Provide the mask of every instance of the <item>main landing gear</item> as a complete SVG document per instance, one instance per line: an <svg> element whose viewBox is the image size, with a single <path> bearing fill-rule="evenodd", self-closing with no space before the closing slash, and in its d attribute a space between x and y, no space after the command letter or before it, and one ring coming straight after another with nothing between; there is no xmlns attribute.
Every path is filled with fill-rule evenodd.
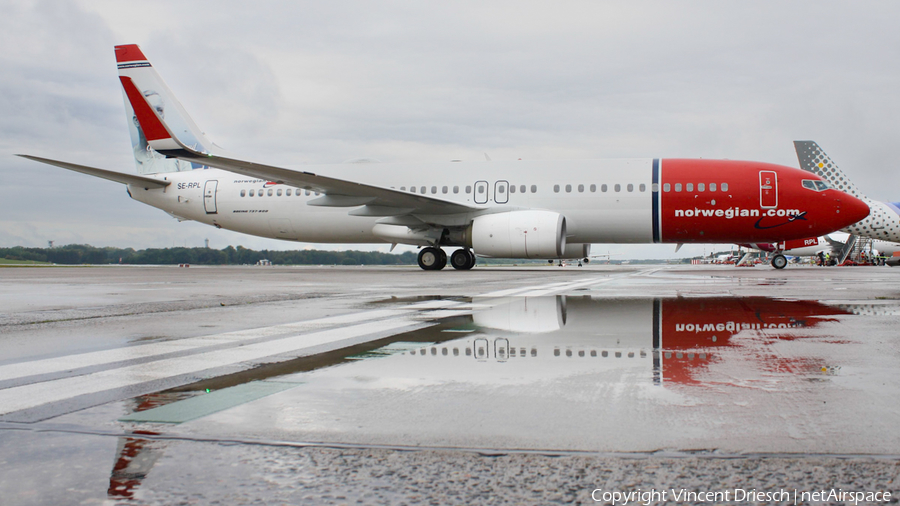
<svg viewBox="0 0 900 506"><path fill-rule="evenodd" d="M776 269L783 269L787 265L788 261L784 255L780 254L777 254L772 257L770 264Z"/></svg>
<svg viewBox="0 0 900 506"><path fill-rule="evenodd" d="M420 250L417 260L419 267L425 270L441 270L446 266L448 258L446 254L441 248L429 247L425 247ZM468 249L457 249L450 257L450 263L452 267L458 270L468 270L475 266L476 260L474 253Z"/></svg>
<svg viewBox="0 0 900 506"><path fill-rule="evenodd" d="M476 265L476 258L473 252L467 249L458 249L450 256L450 262L453 267L458 270L469 270Z"/></svg>
<svg viewBox="0 0 900 506"><path fill-rule="evenodd" d="M441 248L427 247L421 249L417 258L418 265L424 270L442 270L446 265L447 261L447 257Z"/></svg>

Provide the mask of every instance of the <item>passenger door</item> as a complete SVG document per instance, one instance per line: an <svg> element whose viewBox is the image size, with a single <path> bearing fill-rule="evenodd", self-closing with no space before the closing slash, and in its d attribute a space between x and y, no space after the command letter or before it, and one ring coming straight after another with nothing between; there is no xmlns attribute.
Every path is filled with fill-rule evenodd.
<svg viewBox="0 0 900 506"><path fill-rule="evenodd" d="M777 174L773 171L760 171L759 175L760 181L760 206L763 208L776 208L778 204L777 191Z"/></svg>
<svg viewBox="0 0 900 506"><path fill-rule="evenodd" d="M217 180L210 180L205 182L204 189L204 207L207 214L217 214L216 196L217 190Z"/></svg>

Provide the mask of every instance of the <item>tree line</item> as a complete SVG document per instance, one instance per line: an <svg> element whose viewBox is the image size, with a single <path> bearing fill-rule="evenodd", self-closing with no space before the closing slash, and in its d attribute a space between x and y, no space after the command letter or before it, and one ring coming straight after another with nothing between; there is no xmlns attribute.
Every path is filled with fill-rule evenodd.
<svg viewBox="0 0 900 506"><path fill-rule="evenodd" d="M416 265L416 253L406 252L399 254L366 251L276 250L264 250L258 251L239 246L229 246L221 250L201 247L192 248L180 247L142 249L105 247L101 248L85 245L67 245L51 248L29 248L18 246L10 248L0 248L0 257L12 260L45 262L68 265L89 264L155 264L236 265L255 264L264 259L279 265Z"/></svg>

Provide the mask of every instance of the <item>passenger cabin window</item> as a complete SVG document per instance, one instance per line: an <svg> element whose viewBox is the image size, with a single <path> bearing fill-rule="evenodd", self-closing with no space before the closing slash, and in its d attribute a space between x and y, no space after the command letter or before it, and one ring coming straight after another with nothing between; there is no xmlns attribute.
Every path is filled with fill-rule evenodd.
<svg viewBox="0 0 900 506"><path fill-rule="evenodd" d="M565 187L565 189L567 193L571 193L572 189L572 185L568 184Z"/></svg>
<svg viewBox="0 0 900 506"><path fill-rule="evenodd" d="M442 192L443 194L447 194L448 192L449 191L447 186L443 186L442 188Z"/></svg>
<svg viewBox="0 0 900 506"><path fill-rule="evenodd" d="M459 188L458 186L454 186L453 188L453 192L454 194L458 194L459 192Z"/></svg>
<svg viewBox="0 0 900 506"><path fill-rule="evenodd" d="M601 187L601 192L606 192L608 191L608 187L607 184L602 184Z"/></svg>
<svg viewBox="0 0 900 506"><path fill-rule="evenodd" d="M421 186L420 189L420 193L422 194L426 194L426 188L425 186Z"/></svg>
<svg viewBox="0 0 900 506"><path fill-rule="evenodd" d="M477 193L480 195L484 193L485 191L485 187L483 186L478 186L477 189Z"/></svg>
<svg viewBox="0 0 900 506"><path fill-rule="evenodd" d="M405 186L401 186L400 189L402 191L406 191L406 187Z"/></svg>
<svg viewBox="0 0 900 506"><path fill-rule="evenodd" d="M277 189L276 195L278 196L282 196L282 189Z"/></svg>
<svg viewBox="0 0 900 506"><path fill-rule="evenodd" d="M411 186L410 188L410 192L415 193L416 193L416 188L415 186Z"/></svg>
<svg viewBox="0 0 900 506"><path fill-rule="evenodd" d="M305 192L304 192L306 196L309 196L311 194L310 190L305 190Z"/></svg>
<svg viewBox="0 0 900 506"><path fill-rule="evenodd" d="M721 186L721 191L726 192L728 191L728 184L726 183L722 183Z"/></svg>
<svg viewBox="0 0 900 506"><path fill-rule="evenodd" d="M531 188L531 193L536 193L537 191L537 187L536 185L532 185Z"/></svg>
<svg viewBox="0 0 900 506"><path fill-rule="evenodd" d="M553 189L554 193L559 193L560 189L560 187L557 183L557 185L554 185Z"/></svg>
<svg viewBox="0 0 900 506"><path fill-rule="evenodd" d="M579 184L578 187L578 191L579 193L583 193L585 188L583 184Z"/></svg>
<svg viewBox="0 0 900 506"><path fill-rule="evenodd" d="M669 183L665 183L663 186L663 191L666 192L670 192L671 188L671 187Z"/></svg>
<svg viewBox="0 0 900 506"><path fill-rule="evenodd" d="M685 186L685 191L690 192L692 192L694 188L693 187L693 183L687 183Z"/></svg>
<svg viewBox="0 0 900 506"><path fill-rule="evenodd" d="M705 190L705 184L703 183L699 183L698 186L698 192L704 192Z"/></svg>
<svg viewBox="0 0 900 506"><path fill-rule="evenodd" d="M646 185L644 184L640 184L639 189L640 192L645 192L646 190Z"/></svg>
<svg viewBox="0 0 900 506"><path fill-rule="evenodd" d="M589 188L590 192L595 193L597 188L596 185L596 184L591 184Z"/></svg>
<svg viewBox="0 0 900 506"><path fill-rule="evenodd" d="M291 189L287 189L285 192L286 197L287 196L291 196L292 195L292 191Z"/></svg>
<svg viewBox="0 0 900 506"><path fill-rule="evenodd" d="M681 183L676 183L674 187L674 191L676 192L680 192L682 191L682 187Z"/></svg>
<svg viewBox="0 0 900 506"><path fill-rule="evenodd" d="M619 184L615 184L614 187L614 191L616 192L620 192L621 190L621 185Z"/></svg>
<svg viewBox="0 0 900 506"><path fill-rule="evenodd" d="M273 191L274 190L270 189L269 188L267 192L268 196L272 196L273 195Z"/></svg>
<svg viewBox="0 0 900 506"><path fill-rule="evenodd" d="M245 197L246 193L246 190L243 190L243 188L240 192L240 196L243 197Z"/></svg>
<svg viewBox="0 0 900 506"><path fill-rule="evenodd" d="M628 192L633 192L634 188L634 185L632 184L628 184L627 187L626 186Z"/></svg>
<svg viewBox="0 0 900 506"><path fill-rule="evenodd" d="M468 184L465 188L465 192L466 194L470 194L471 192L471 186L469 185Z"/></svg>
<svg viewBox="0 0 900 506"><path fill-rule="evenodd" d="M514 185L510 185L509 192L511 194L516 193L516 186Z"/></svg>
<svg viewBox="0 0 900 506"><path fill-rule="evenodd" d="M716 183L710 183L709 188L709 189L711 192L715 192L717 187Z"/></svg>
<svg viewBox="0 0 900 506"><path fill-rule="evenodd" d="M432 186L431 188L431 192L432 194L436 194L437 192L437 188L436 186Z"/></svg>
<svg viewBox="0 0 900 506"><path fill-rule="evenodd" d="M526 193L526 185L520 185L519 189L520 191L520 193Z"/></svg>

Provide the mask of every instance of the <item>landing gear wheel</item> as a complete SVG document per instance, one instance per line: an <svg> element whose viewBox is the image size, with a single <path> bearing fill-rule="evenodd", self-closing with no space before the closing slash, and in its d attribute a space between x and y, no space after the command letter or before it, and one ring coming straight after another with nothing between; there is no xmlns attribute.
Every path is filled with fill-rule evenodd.
<svg viewBox="0 0 900 506"><path fill-rule="evenodd" d="M424 270L439 270L445 267L447 260L446 254L440 248L427 247L420 250L417 259L418 265Z"/></svg>
<svg viewBox="0 0 900 506"><path fill-rule="evenodd" d="M784 269L788 262L784 255L779 254L774 256L771 260L771 265L776 269Z"/></svg>
<svg viewBox="0 0 900 506"><path fill-rule="evenodd" d="M462 249L458 249L451 254L450 263L453 268L459 270L469 270L475 265L476 261L474 253L470 250Z"/></svg>

